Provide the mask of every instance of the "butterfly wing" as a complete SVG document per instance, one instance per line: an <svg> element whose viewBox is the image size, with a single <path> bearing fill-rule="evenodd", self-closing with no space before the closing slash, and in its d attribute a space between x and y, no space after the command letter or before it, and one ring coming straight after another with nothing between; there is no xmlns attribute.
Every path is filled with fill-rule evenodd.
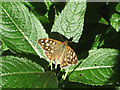
<svg viewBox="0 0 120 90"><path fill-rule="evenodd" d="M37 43L41 46L42 49L46 51L50 51L57 48L61 43L62 45L62 42L52 39L47 38L43 38L38 40L37 39Z"/></svg>
<svg viewBox="0 0 120 90"><path fill-rule="evenodd" d="M59 59L61 51L59 47L62 45L62 42L52 39L47 38L44 38L40 39L37 41L38 43L45 52L44 52L46 56L49 60L55 61Z"/></svg>
<svg viewBox="0 0 120 90"><path fill-rule="evenodd" d="M60 60L60 67L63 68L69 66L69 65L67 61L66 55L63 56L65 57L61 57Z"/></svg>
<svg viewBox="0 0 120 90"><path fill-rule="evenodd" d="M38 43L44 51L45 54L48 59L52 61L55 61L60 59L60 67L63 68L69 66L71 64L77 64L78 63L78 59L77 56L73 50L68 46L67 45L66 43L65 45L66 41L64 44L62 42L52 39L46 38L42 38L44 39L40 39L37 41Z"/></svg>
<svg viewBox="0 0 120 90"><path fill-rule="evenodd" d="M60 67L63 68L69 66L71 63L73 65L78 63L78 59L76 54L69 46L65 46L67 47L65 52L64 53L64 57L60 59Z"/></svg>

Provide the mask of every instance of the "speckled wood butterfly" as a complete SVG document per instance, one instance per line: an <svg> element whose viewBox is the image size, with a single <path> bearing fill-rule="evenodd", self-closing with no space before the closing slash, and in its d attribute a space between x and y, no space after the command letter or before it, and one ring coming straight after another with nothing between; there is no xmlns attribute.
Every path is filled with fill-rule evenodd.
<svg viewBox="0 0 120 90"><path fill-rule="evenodd" d="M51 61L55 61L59 60L60 64L61 69L62 68L65 68L69 66L69 65L73 65L78 63L78 59L76 54L73 50L72 48L67 45L67 41L63 42L61 42L57 40L47 38L43 38L41 39L40 39L37 41L38 43L44 51L46 57Z"/></svg>

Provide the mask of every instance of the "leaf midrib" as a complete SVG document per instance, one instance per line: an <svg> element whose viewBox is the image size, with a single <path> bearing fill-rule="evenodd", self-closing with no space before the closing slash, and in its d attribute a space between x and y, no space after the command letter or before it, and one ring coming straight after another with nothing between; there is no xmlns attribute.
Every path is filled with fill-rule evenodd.
<svg viewBox="0 0 120 90"><path fill-rule="evenodd" d="M108 68L113 68L115 66L97 66L93 67L87 67L76 69L75 71L87 70L91 69L95 69Z"/></svg>
<svg viewBox="0 0 120 90"><path fill-rule="evenodd" d="M46 73L44 72L16 72L14 73L5 73L0 75L0 77L4 76L13 75L17 75L20 74L18 75L23 74L37 74Z"/></svg>
<svg viewBox="0 0 120 90"><path fill-rule="evenodd" d="M68 23L68 26L67 25L66 32L65 32L65 35L66 35L66 33L68 33L67 31L68 31L69 27L71 25L71 22L73 20L73 17L75 15L75 13L73 13L72 17L69 23ZM76 6L74 12L76 12ZM77 5L76 5L77 6Z"/></svg>
<svg viewBox="0 0 120 90"><path fill-rule="evenodd" d="M27 42L28 40L28 42L35 51L38 55L39 53L38 52L32 44L32 43L26 36L20 29L14 21L9 15L5 9L4 8L3 6L2 8L6 14L15 26L18 30L23 36L26 40Z"/></svg>

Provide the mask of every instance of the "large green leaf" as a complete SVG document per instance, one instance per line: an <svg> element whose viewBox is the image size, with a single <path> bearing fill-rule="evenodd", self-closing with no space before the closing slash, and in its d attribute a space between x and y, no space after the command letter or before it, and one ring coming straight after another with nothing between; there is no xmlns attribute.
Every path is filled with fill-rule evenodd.
<svg viewBox="0 0 120 90"><path fill-rule="evenodd" d="M0 5L1 10L2 8L2 14L0 14L0 16L2 19L2 20L0 19L0 27L1 25L0 29L2 30L1 34L2 32L2 39L3 41L7 46L9 48L12 50L22 53L21 52L36 54L37 53L40 57L42 53L43 54L42 52L41 54L41 48L38 46L37 41L40 37L41 38L47 37L47 35L41 24L38 20L32 13L33 12L29 12L28 10L22 3L18 2L3 2Z"/></svg>
<svg viewBox="0 0 120 90"><path fill-rule="evenodd" d="M60 33L69 39L69 38L73 37L73 41L78 42L79 39L82 33L83 29L84 20L84 16L86 8L86 2L84 1L82 2L70 2L66 5L64 9L55 22L51 31L54 32L58 32Z"/></svg>
<svg viewBox="0 0 120 90"><path fill-rule="evenodd" d="M44 72L43 68L34 62L21 58L10 56L6 56L2 57L2 61L1 59L2 64L0 64L0 67L2 67L2 73L0 73L0 80L2 77L2 87L5 88L57 88L57 80L55 74L50 72Z"/></svg>
<svg viewBox="0 0 120 90"><path fill-rule="evenodd" d="M116 65L118 61L120 58L120 56L118 60L118 50L112 49L100 49L96 50L90 50L89 53L88 57L82 61L82 62L69 77L69 80L73 82L77 82L91 85L101 85L108 84L112 84L115 83L111 81L114 80L116 76L117 76L115 71L118 71L115 69L117 69Z"/></svg>

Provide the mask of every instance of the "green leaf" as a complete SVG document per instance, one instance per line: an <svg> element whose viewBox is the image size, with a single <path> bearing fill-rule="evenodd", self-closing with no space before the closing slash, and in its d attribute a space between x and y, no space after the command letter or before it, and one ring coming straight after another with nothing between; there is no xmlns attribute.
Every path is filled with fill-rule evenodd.
<svg viewBox="0 0 120 90"><path fill-rule="evenodd" d="M0 50L2 49L2 37L0 32ZM1 52L2 51L0 51L0 52Z"/></svg>
<svg viewBox="0 0 120 90"><path fill-rule="evenodd" d="M120 11L120 2L119 2L116 7L116 9L119 13Z"/></svg>
<svg viewBox="0 0 120 90"><path fill-rule="evenodd" d="M47 6L47 10L49 10L51 5L54 4L52 2L48 0L44 0L45 5ZM54 2L54 1L53 0L53 2Z"/></svg>
<svg viewBox="0 0 120 90"><path fill-rule="evenodd" d="M84 20L84 16L86 8L86 2L69 2L65 7L64 9L55 22L51 31L54 32L58 32L60 33L69 39L72 37L73 37L73 41L78 42L79 39L82 33L83 29Z"/></svg>
<svg viewBox="0 0 120 90"><path fill-rule="evenodd" d="M99 48L99 46L101 42L100 41L101 35L96 35L95 39L91 47L91 49L95 49Z"/></svg>
<svg viewBox="0 0 120 90"><path fill-rule="evenodd" d="M82 62L69 77L69 80L73 82L77 82L91 85L97 85L112 84L114 83L111 79L115 80L114 79L116 78L115 71L117 68L115 68L115 65L117 62L118 59L119 61L118 56L118 50L112 49L99 49L97 50L91 50L89 51L89 55L86 59L85 58Z"/></svg>
<svg viewBox="0 0 120 90"><path fill-rule="evenodd" d="M120 15L118 13L114 13L110 19L110 24L114 27L112 28L116 28L114 29L118 32L120 32ZM116 11L120 12L120 2L119 2L116 7Z"/></svg>
<svg viewBox="0 0 120 90"><path fill-rule="evenodd" d="M110 19L111 22L110 22L113 27L114 27L117 32L120 32L120 15L116 13L113 15L112 16Z"/></svg>
<svg viewBox="0 0 120 90"><path fill-rule="evenodd" d="M39 38L43 38L47 37L47 33L46 35L44 28L43 30L43 27L36 17L30 12L28 10L22 3L18 2L2 2L0 6L1 9L2 7L2 14L0 14L0 17L2 17L2 21L0 18L0 27L1 25L0 29L2 30L1 34L2 32L2 38L3 42L7 45L7 47L14 51L16 51L22 53L22 52L35 54L37 53L40 57L42 53L43 54L41 51L41 49L37 43L37 41Z"/></svg>
<svg viewBox="0 0 120 90"><path fill-rule="evenodd" d="M102 17L98 22L103 24L108 25L109 23Z"/></svg>
<svg viewBox="0 0 120 90"><path fill-rule="evenodd" d="M3 41L2 43L2 50L5 51L9 49L4 43Z"/></svg>
<svg viewBox="0 0 120 90"><path fill-rule="evenodd" d="M34 62L32 62L32 61L21 58L10 56L9 56L2 57L2 61L1 59L2 64L0 64L0 67L2 67L2 75L0 72L0 78L2 78L2 87L5 88L57 88L57 80L55 74L50 72L44 72L44 69L40 66Z"/></svg>

